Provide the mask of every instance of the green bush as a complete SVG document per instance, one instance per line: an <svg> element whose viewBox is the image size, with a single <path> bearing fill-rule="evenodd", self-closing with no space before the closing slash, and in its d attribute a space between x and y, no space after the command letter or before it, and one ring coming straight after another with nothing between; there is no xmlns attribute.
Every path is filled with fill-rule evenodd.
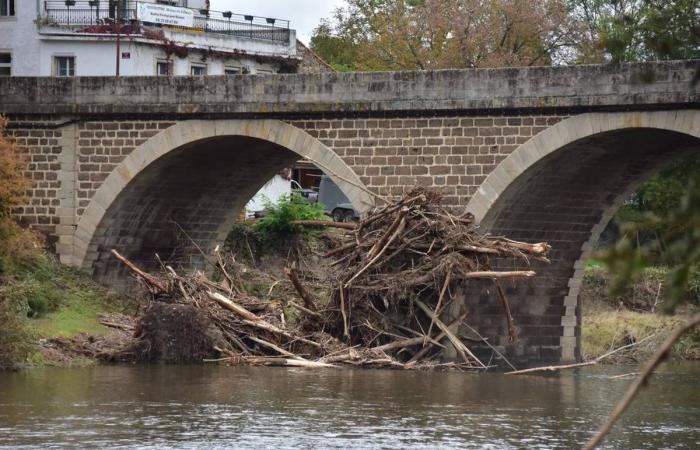
<svg viewBox="0 0 700 450"><path fill-rule="evenodd" d="M270 201L266 206L266 214L260 221L255 224L254 229L265 240L272 238L282 238L294 235L308 235L310 232L307 228L290 223L299 220L317 220L325 218L325 212L322 204L309 202L306 198L298 194L292 194L291 196L285 195L280 198L277 204L272 204Z"/></svg>
<svg viewBox="0 0 700 450"><path fill-rule="evenodd" d="M0 286L0 370L11 369L17 368L31 356L33 352L33 337L27 325L27 320L28 306L26 302L11 286Z"/></svg>

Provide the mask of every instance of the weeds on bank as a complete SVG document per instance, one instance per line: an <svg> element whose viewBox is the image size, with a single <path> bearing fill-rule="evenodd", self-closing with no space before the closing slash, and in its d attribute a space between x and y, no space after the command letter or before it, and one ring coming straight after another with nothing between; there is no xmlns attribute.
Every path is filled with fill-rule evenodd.
<svg viewBox="0 0 700 450"><path fill-rule="evenodd" d="M700 283L700 276L696 274L689 285L687 294L690 304L671 315L658 313L662 308L664 300L664 282L667 278L669 270L665 267L650 267L645 269L637 279L622 292L615 295L610 294L609 286L611 282L609 273L605 269L589 264L584 277L581 294L582 314L582 348L585 359L590 360L611 350L653 336L639 345L606 360L606 363L628 363L642 361L652 354L670 332L686 320L687 311L697 308L697 287ZM700 360L700 330L696 329L684 335L673 347L672 356L678 359Z"/></svg>

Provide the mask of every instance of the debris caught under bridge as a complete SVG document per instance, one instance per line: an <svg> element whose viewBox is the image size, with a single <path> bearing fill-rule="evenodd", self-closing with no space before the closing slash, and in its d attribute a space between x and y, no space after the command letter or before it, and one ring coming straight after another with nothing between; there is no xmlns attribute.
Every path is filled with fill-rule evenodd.
<svg viewBox="0 0 700 450"><path fill-rule="evenodd" d="M511 341L517 338L509 303L498 280L536 276L531 270L499 271L490 264L493 258L509 257L525 262L534 259L546 261L550 246L545 243L530 244L481 235L470 214L456 215L441 205L441 194L417 188L398 200L369 212L357 224L320 221L295 222L299 226L340 228L342 237L323 256L327 269L319 282L328 288L320 291L305 287L295 262L285 269L291 293L299 298L273 302L246 294L241 287L236 264L230 257L217 252L217 282L199 271L185 277L166 265L159 275L145 273L117 252L113 252L132 272L151 294L152 304L138 323L132 342L113 358L149 361L179 352L178 346L188 353L168 358L176 361L214 359L236 364L328 367L340 364L411 369L440 368L482 369L486 367L457 335L457 327L465 320L466 314L450 317L448 306L463 299L453 293L473 279L491 279L501 301ZM456 362L444 362L439 358L441 350L448 345L453 347L459 357ZM285 308L296 310L294 323L285 320ZM481 337L488 346L488 337Z"/></svg>

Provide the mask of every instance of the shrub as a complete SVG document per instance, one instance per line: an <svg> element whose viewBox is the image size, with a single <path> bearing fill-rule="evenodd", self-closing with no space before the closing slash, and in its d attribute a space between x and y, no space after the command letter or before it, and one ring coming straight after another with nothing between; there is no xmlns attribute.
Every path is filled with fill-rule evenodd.
<svg viewBox="0 0 700 450"><path fill-rule="evenodd" d="M262 235L263 239L286 237L294 235L307 235L311 232L301 226L290 223L297 220L318 220L326 217L323 205L318 203L313 203L299 194L293 194L290 196L285 194L281 197L276 205L269 202L266 206L266 214L254 227L256 232Z"/></svg>
<svg viewBox="0 0 700 450"><path fill-rule="evenodd" d="M582 295L587 303L594 302L605 304L615 308L621 305L630 310L639 311L656 311L665 304L666 293L668 280L672 273L667 266L653 266L642 269L624 289L614 290L612 276L606 268L593 265L589 265L584 274ZM700 271L696 266L690 269L688 288L683 294L683 301L697 305L700 294Z"/></svg>
<svg viewBox="0 0 700 450"><path fill-rule="evenodd" d="M17 368L22 362L27 360L33 351L32 340L32 336L28 329L26 322L26 318L28 310L27 302L14 290L14 286L0 286L0 370Z"/></svg>

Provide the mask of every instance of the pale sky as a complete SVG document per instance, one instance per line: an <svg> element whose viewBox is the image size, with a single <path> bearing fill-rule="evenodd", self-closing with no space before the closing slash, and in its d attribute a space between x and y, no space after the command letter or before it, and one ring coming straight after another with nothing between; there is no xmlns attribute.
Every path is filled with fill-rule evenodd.
<svg viewBox="0 0 700 450"><path fill-rule="evenodd" d="M290 27L297 30L297 37L307 45L314 29L322 18L329 18L336 8L345 4L345 0L211 0L211 9L219 11L231 11L238 14L246 14L290 20Z"/></svg>

